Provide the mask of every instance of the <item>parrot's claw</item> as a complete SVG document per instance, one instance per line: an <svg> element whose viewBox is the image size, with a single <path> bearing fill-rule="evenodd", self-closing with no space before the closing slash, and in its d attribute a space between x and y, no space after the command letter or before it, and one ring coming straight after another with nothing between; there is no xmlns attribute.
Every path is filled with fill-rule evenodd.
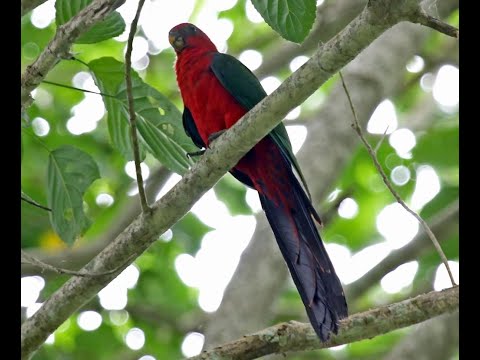
<svg viewBox="0 0 480 360"><path fill-rule="evenodd" d="M187 152L186 154L187 158L191 158L195 156L200 156L204 154L206 150L199 150L201 151L191 152Z"/></svg>
<svg viewBox="0 0 480 360"><path fill-rule="evenodd" d="M210 143L217 139L220 136L226 131L224 130L220 130L220 131L210 134L208 138L209 142Z"/></svg>

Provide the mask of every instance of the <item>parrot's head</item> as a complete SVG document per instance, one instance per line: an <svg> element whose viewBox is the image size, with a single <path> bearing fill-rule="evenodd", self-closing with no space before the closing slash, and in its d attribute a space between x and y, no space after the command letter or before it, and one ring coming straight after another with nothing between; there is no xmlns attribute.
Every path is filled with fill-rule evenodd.
<svg viewBox="0 0 480 360"><path fill-rule="evenodd" d="M176 52L178 54L187 48L198 48L207 50L212 51L217 51L215 46L204 32L194 25L190 23L182 23L172 28L169 33L169 41L172 46Z"/></svg>

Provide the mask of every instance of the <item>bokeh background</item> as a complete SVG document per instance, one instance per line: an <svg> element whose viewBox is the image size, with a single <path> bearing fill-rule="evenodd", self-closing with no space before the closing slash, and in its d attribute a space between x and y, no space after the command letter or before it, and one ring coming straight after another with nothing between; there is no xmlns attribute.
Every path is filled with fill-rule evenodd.
<svg viewBox="0 0 480 360"><path fill-rule="evenodd" d="M228 174L196 203L189 213L166 233L127 269L53 333L32 359L175 359L198 354L204 345L218 344L285 320L307 321L303 307L267 225L255 191L246 188ZM333 263L346 290L351 313L400 300L434 289L438 290L451 286L446 271L417 221L398 204L386 188L365 149L350 126L352 116L337 74L285 118L285 124L314 198L315 206L325 222L321 233ZM458 282L458 41L415 24L401 24L389 30L343 71L366 134L391 182L402 198L430 224L440 241ZM27 112L30 124L22 124L22 192L42 204L46 204L46 169L48 151L67 143L89 153L99 165L101 177L85 193L85 212L94 221L90 229L69 248L52 230L47 212L23 202L21 208L22 248L45 262L69 269L79 269L130 223L139 210L133 162L127 161L111 144L105 119L108 115L101 96L43 83L33 92L34 102ZM175 55L168 43L168 30L180 22L191 21L208 34L220 50L236 56L257 75L269 94L287 77L307 60L320 42L328 41L360 12L366 0L317 0L317 19L312 34L300 47L283 39L266 24L248 0L159 1L146 0L133 46L132 65L142 79L183 109L173 70ZM458 359L458 315L454 314L372 339L321 351L322 359L399 359L407 347L419 346L429 359ZM54 0L48 0L21 18L21 58L22 70L38 56L56 31ZM21 318L29 318L53 292L69 278L23 264L21 282ZM117 10L127 22L127 30L116 38L89 45L73 45L72 52L84 62L108 55L123 62L127 36L138 2L129 0ZM160 198L180 179L149 154L141 165L150 202ZM87 67L78 62L62 60L47 76L47 81L99 92ZM428 2L429 12L458 27L458 1ZM290 354L291 359L317 359L318 352Z"/></svg>

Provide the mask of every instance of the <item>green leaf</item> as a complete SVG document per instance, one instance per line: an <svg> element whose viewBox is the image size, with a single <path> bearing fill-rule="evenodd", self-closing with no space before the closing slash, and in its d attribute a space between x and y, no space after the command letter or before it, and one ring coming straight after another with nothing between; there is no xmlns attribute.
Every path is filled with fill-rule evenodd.
<svg viewBox="0 0 480 360"><path fill-rule="evenodd" d="M288 40L299 43L304 40L312 27L316 16L316 0L311 0L252 0L252 4L261 15L269 26L271 27L283 37Z"/></svg>
<svg viewBox="0 0 480 360"><path fill-rule="evenodd" d="M50 153L49 157L47 175L48 186L47 187L47 197L48 205L52 210L50 214L50 220L54 229L61 238L68 244L72 244L78 235L82 235L89 226L90 222L83 212L83 195L92 182L96 179L100 177L98 167L92 157L88 154L78 149L71 146L63 146Z"/></svg>
<svg viewBox="0 0 480 360"><path fill-rule="evenodd" d="M155 89L143 82L136 72L132 71L132 91L137 121L137 127L141 139L147 150L169 169L182 175L193 162L186 157L186 152L195 151L196 147L183 129L181 113L168 99ZM103 97L108 113L108 125L111 138L113 143L127 158L131 159L131 148L129 134L129 125L128 104L124 79L124 64L112 58L100 58L89 63L89 67L94 73L95 82L102 92L114 95L116 97Z"/></svg>
<svg viewBox="0 0 480 360"><path fill-rule="evenodd" d="M126 25L121 15L115 11L110 14L102 21L96 24L78 38L74 43L81 44L90 44L99 42L122 34L125 30ZM91 3L93 0L57 0L55 4L56 12L56 23L58 27L68 21L81 10Z"/></svg>
<svg viewBox="0 0 480 360"><path fill-rule="evenodd" d="M127 160L133 160L133 150L130 135L130 126L128 112L115 96L120 86L124 80L124 76L123 65L119 62L111 58L102 58L97 60L92 61L89 66L93 73L93 77L96 84L102 93L108 94L112 96L104 96L103 100L108 113L107 122L110 139L113 145L122 155ZM141 160L145 159L145 149L139 143Z"/></svg>

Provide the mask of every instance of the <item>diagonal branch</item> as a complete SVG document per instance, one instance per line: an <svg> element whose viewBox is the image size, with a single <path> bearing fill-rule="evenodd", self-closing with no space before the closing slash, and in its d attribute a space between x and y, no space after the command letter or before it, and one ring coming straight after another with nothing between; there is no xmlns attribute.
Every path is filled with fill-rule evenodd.
<svg viewBox="0 0 480 360"><path fill-rule="evenodd" d="M433 244L446 268L453 286L456 286L455 281L446 257L436 237L424 219L421 217L406 204L395 189L393 187L382 167L378 160L375 152L363 134L348 90L341 72L339 72L340 77L352 111L353 117L352 127L357 133L364 144L374 164L381 176L385 184L398 203L408 212L417 219L417 220L422 226Z"/></svg>
<svg viewBox="0 0 480 360"><path fill-rule="evenodd" d="M69 58L68 52L74 41L83 33L95 24L101 21L115 9L121 5L126 0L94 0L91 4L86 7L66 23L58 27L54 37L34 62L27 67L21 78L21 99L22 111L26 110L33 101L29 93L36 88L49 72L58 62L62 58Z"/></svg>
<svg viewBox="0 0 480 360"><path fill-rule="evenodd" d="M164 197L155 203L149 216L140 215L110 244L82 270L90 272L101 272L121 266L130 256L138 257L167 230L182 217L205 192L209 189L230 169L239 161L241 157L266 135L295 107L299 105L336 72L352 60L384 31L413 14L419 6L417 1L411 0L402 1L400 5L396 0L371 0L368 7L341 32L317 51L310 60L294 73L276 90L258 104L238 122L216 140L212 147L205 154ZM21 334L22 358L26 358L40 346L52 332L68 318L72 313L96 294L117 275L113 274L102 277L73 277L52 295L35 314L23 323Z"/></svg>
<svg viewBox="0 0 480 360"><path fill-rule="evenodd" d="M305 350L328 348L361 340L368 339L405 327L422 322L442 314L454 312L459 307L459 286L438 292L435 291L396 303L353 315L341 321L338 335L333 335L328 342L321 343L310 325L293 321L276 325L253 334L204 352L197 356L191 358L188 360L240 359L244 360L255 359L269 354Z"/></svg>

